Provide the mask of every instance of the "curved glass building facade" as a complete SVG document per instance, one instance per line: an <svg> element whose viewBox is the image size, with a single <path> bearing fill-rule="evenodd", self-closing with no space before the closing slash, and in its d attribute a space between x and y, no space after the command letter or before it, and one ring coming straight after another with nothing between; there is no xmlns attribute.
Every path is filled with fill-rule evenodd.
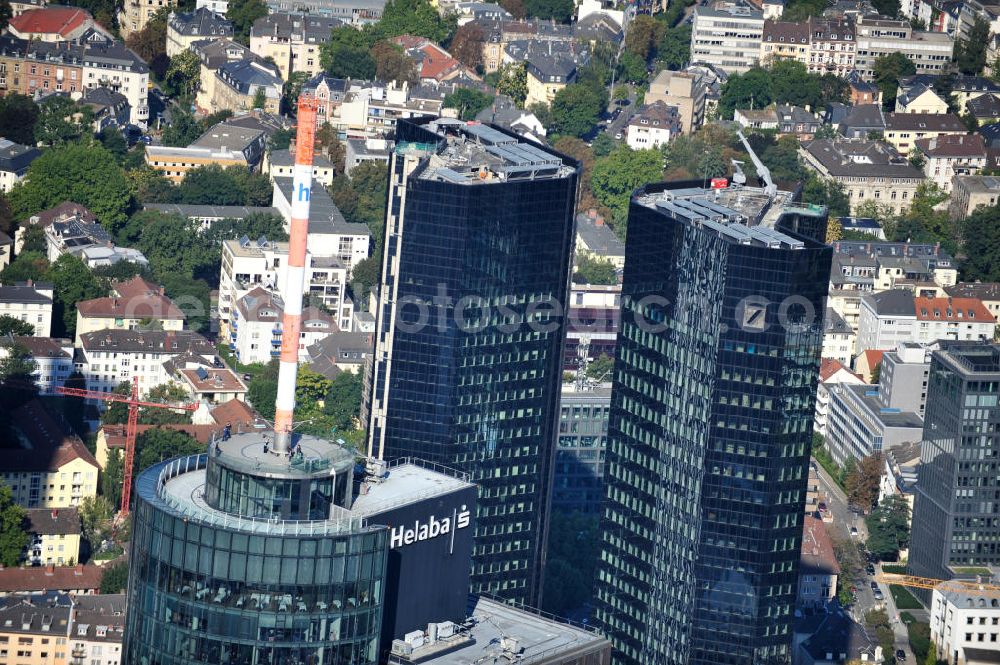
<svg viewBox="0 0 1000 665"><path fill-rule="evenodd" d="M348 511L353 457L341 449L318 439L301 440L291 458L268 453L261 433L237 435L212 447L209 453L164 462L141 473L136 483L131 552L126 645L122 662L131 665L243 664L318 665L324 664L363 665L377 662L388 545L388 529L368 525Z"/></svg>

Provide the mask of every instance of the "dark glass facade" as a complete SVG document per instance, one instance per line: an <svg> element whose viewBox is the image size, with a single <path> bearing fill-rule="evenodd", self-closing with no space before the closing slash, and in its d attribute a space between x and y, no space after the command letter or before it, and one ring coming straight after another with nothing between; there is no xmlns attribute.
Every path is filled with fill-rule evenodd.
<svg viewBox="0 0 1000 665"><path fill-rule="evenodd" d="M569 514L576 512L598 516L604 500L603 482L606 444L610 407L610 387L600 386L591 390L572 391L564 389L560 404L559 430L557 443L552 505L554 510Z"/></svg>
<svg viewBox="0 0 1000 665"><path fill-rule="evenodd" d="M998 474L1000 457L1000 346L974 343L942 343L942 349L933 353L928 383L921 456L912 521L909 573L947 580L959 573L955 568L970 567L994 567L1000 565L1000 525L996 516L999 503Z"/></svg>
<svg viewBox="0 0 1000 665"><path fill-rule="evenodd" d="M540 590L560 386L565 303L574 234L573 219L578 170L575 162L487 126L443 120L400 121L397 125L397 148L390 162L390 186L376 344L368 390L371 452L386 459L409 456L437 462L466 472L479 489L471 590L533 604Z"/></svg>
<svg viewBox="0 0 1000 665"><path fill-rule="evenodd" d="M597 621L612 639L620 663L696 665L789 663L816 382L821 351L823 306L831 259L831 248L793 231L806 228L819 235L825 227L826 210L794 207L786 194L756 210L763 192L747 188L714 193L673 184L650 187L633 198L630 209L619 335L609 423L603 541L595 604Z"/></svg>
<svg viewBox="0 0 1000 665"><path fill-rule="evenodd" d="M322 664L371 665L377 663L388 550L388 529L368 526L339 507L331 507L322 520L255 519L215 509L204 502L208 454L163 462L143 472L137 479L133 517L126 639L122 662L127 665L260 664L289 665ZM216 468L215 478L229 477L231 469ZM289 501L277 499L278 513L285 511ZM265 488L265 468L255 481ZM273 486L280 496L284 486Z"/></svg>

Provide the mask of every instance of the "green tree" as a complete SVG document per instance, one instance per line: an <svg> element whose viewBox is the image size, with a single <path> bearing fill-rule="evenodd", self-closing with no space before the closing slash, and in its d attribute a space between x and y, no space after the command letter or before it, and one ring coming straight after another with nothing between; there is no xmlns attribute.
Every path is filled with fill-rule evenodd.
<svg viewBox="0 0 1000 665"><path fill-rule="evenodd" d="M732 118L735 109L763 108L769 105L773 99L771 76L765 69L753 68L742 74L734 74L727 79L726 83L722 86L718 108L720 118L728 120Z"/></svg>
<svg viewBox="0 0 1000 665"><path fill-rule="evenodd" d="M2 0L0 3L0 31L5 30L10 19L13 15L13 13L9 0Z"/></svg>
<svg viewBox="0 0 1000 665"><path fill-rule="evenodd" d="M119 128L115 126L108 126L103 128L98 137L101 145L113 155L120 163L128 153L128 146Z"/></svg>
<svg viewBox="0 0 1000 665"><path fill-rule="evenodd" d="M880 15L895 18L900 14L900 0L873 0L872 5Z"/></svg>
<svg viewBox="0 0 1000 665"><path fill-rule="evenodd" d="M275 402L277 395L277 385L278 365L277 361L273 361L266 366L264 371L255 374L249 383L248 388L247 399L257 412L267 420L273 420L275 411Z"/></svg>
<svg viewBox="0 0 1000 665"><path fill-rule="evenodd" d="M968 281L1000 281L1000 207L995 206L981 207L959 223L962 237L964 241L965 257L963 265L963 278Z"/></svg>
<svg viewBox="0 0 1000 665"><path fill-rule="evenodd" d="M581 83L574 83L567 86L557 92L551 104L551 112L552 128L556 133L580 137L586 135L595 127L607 103L606 96L597 91L594 87Z"/></svg>
<svg viewBox="0 0 1000 665"><path fill-rule="evenodd" d="M112 154L99 145L67 144L48 150L29 166L26 181L13 189L10 196L11 204L17 216L23 218L66 201L77 202L89 208L106 228L113 233L127 220L126 214L131 202L131 192L122 170Z"/></svg>
<svg viewBox="0 0 1000 665"><path fill-rule="evenodd" d="M492 104L494 100L492 96L477 90L469 88L459 87L445 97L443 103L443 107L456 109L459 113L459 117L463 120L473 120L478 113Z"/></svg>
<svg viewBox="0 0 1000 665"><path fill-rule="evenodd" d="M632 192L638 187L647 183L661 181L663 172L663 158L659 151L653 150L634 151L624 146L617 149L605 158L597 160L591 178L594 194L599 201L613 211L615 224L614 229L619 236L624 238L626 229L628 206Z"/></svg>
<svg viewBox="0 0 1000 665"><path fill-rule="evenodd" d="M475 22L470 22L458 28L449 45L449 52L463 64L473 70L477 70L482 67L483 49L486 36L481 26Z"/></svg>
<svg viewBox="0 0 1000 665"><path fill-rule="evenodd" d="M880 452L863 458L847 475L845 479L845 490L850 504L858 508L866 514L871 511L877 497L880 479L882 474L883 460Z"/></svg>
<svg viewBox="0 0 1000 665"><path fill-rule="evenodd" d="M453 13L442 17L428 0L389 0L384 6L381 19L378 23L366 27L365 32L371 44L378 41L406 34L424 37L437 43L445 42L457 27L457 18Z"/></svg>
<svg viewBox="0 0 1000 665"><path fill-rule="evenodd" d="M339 78L370 79L375 77L376 64L370 52L371 45L363 33L349 26L336 27L332 32L330 40L320 46L320 64L329 75Z"/></svg>
<svg viewBox="0 0 1000 665"><path fill-rule="evenodd" d="M827 5L825 0L789 0L782 14L782 21L786 20L792 22L802 22L810 17L817 16L821 16Z"/></svg>
<svg viewBox="0 0 1000 665"><path fill-rule="evenodd" d="M827 206L830 218L846 216L850 215L850 201L840 182L822 180L814 174L810 173L805 182L802 193L802 202Z"/></svg>
<svg viewBox="0 0 1000 665"><path fill-rule="evenodd" d="M648 74L646 62L636 55L630 52L624 52L619 59L619 67L618 71L620 80L635 84L642 84L647 82L648 78Z"/></svg>
<svg viewBox="0 0 1000 665"><path fill-rule="evenodd" d="M166 92L172 96L191 97L197 90L200 83L200 76L201 62L198 56L192 51L184 50L172 57L164 77L163 85Z"/></svg>
<svg viewBox="0 0 1000 665"><path fill-rule="evenodd" d="M18 255L0 274L0 282L7 284L29 280L38 281L43 281L49 266L45 253L33 250L26 251L22 250Z"/></svg>
<svg viewBox="0 0 1000 665"><path fill-rule="evenodd" d="M297 114L297 104L302 88L309 78L309 73L302 71L294 71L290 73L288 80L284 83L282 92L283 96L282 100L283 112L292 115Z"/></svg>
<svg viewBox="0 0 1000 665"><path fill-rule="evenodd" d="M151 428L138 435L136 440L135 475L160 462L176 457L198 454L206 451L206 446L202 444L184 432L170 429Z"/></svg>
<svg viewBox="0 0 1000 665"><path fill-rule="evenodd" d="M96 496L83 498L78 509L84 538L90 543L92 549L96 550L104 539L108 538L111 533L115 508L107 496Z"/></svg>
<svg viewBox="0 0 1000 665"><path fill-rule="evenodd" d="M121 501L121 496L122 484L124 476L124 463L122 457L121 451L117 450L109 450L106 464L104 469L101 473L101 483L102 495L114 506L119 506Z"/></svg>
<svg viewBox="0 0 1000 665"><path fill-rule="evenodd" d="M54 332L55 336L66 336L71 338L75 335L76 317L76 303L82 301L107 295L107 290L79 258L71 254L63 254L49 268L45 278L54 285L53 319Z"/></svg>
<svg viewBox="0 0 1000 665"><path fill-rule="evenodd" d="M371 50L372 55L376 63L376 78L381 81L394 82L398 85L405 83L411 86L416 85L420 80L415 61L406 54L402 47L389 41L384 41L375 42Z"/></svg>
<svg viewBox="0 0 1000 665"><path fill-rule="evenodd" d="M900 550L907 548L910 536L910 508L906 500L901 495L890 495L878 505L866 519L866 524L869 535L866 545L868 550L881 560L895 560Z"/></svg>
<svg viewBox="0 0 1000 665"><path fill-rule="evenodd" d="M780 60L772 64L769 71L771 79L771 93L774 102L813 108L818 107L822 100L822 94L819 77L807 71L805 64L792 60Z"/></svg>
<svg viewBox="0 0 1000 665"><path fill-rule="evenodd" d="M244 44L248 44L250 32L254 22L258 19L268 15L267 5L261 0L230 0L226 16L233 24L234 39Z"/></svg>
<svg viewBox="0 0 1000 665"><path fill-rule="evenodd" d="M15 93L0 97L0 125L3 129L3 136L14 142L30 146L35 144L35 127L39 113L38 107L30 97Z"/></svg>
<svg viewBox="0 0 1000 665"><path fill-rule="evenodd" d="M100 594L116 594L125 592L128 584L128 564L123 561L115 562L104 566L100 586Z"/></svg>
<svg viewBox="0 0 1000 665"><path fill-rule="evenodd" d="M527 96L527 74L525 64L522 62L508 63L501 66L497 73L497 81L496 88L498 94L509 96L514 101L518 108L523 108L524 103Z"/></svg>
<svg viewBox="0 0 1000 665"><path fill-rule="evenodd" d="M149 66L154 79L161 80L164 76L169 66L169 59L166 54L166 37L168 16L172 8L166 6L158 9L141 31L131 33L124 44L143 59ZM103 0L113 5L117 5L117 0Z"/></svg>
<svg viewBox="0 0 1000 665"><path fill-rule="evenodd" d="M691 60L690 44L691 40L691 25L685 25L666 30L660 40L657 50L657 62L663 67L670 70L679 70L686 66Z"/></svg>
<svg viewBox="0 0 1000 665"><path fill-rule="evenodd" d="M632 54L645 62L653 56L658 45L667 32L665 24L649 15L639 14L629 24L625 37L624 46L625 52Z"/></svg>
<svg viewBox="0 0 1000 665"><path fill-rule="evenodd" d="M981 75L986 63L986 50L991 36L990 26L988 22L977 16L967 38L959 40L955 47L955 63L962 74L974 76Z"/></svg>
<svg viewBox="0 0 1000 665"><path fill-rule="evenodd" d="M524 0L524 4L529 17L547 20L552 20L563 23L568 23L572 17L574 10L574 5L572 0Z"/></svg>
<svg viewBox="0 0 1000 665"><path fill-rule="evenodd" d="M9 335L20 336L29 336L34 335L35 330L32 324L7 314L0 315L0 337L5 337Z"/></svg>
<svg viewBox="0 0 1000 665"><path fill-rule="evenodd" d="M916 68L913 62L901 52L895 52L885 56L876 57L873 67L875 83L879 86L883 96L883 106L887 109L895 108L895 101L899 79L916 74Z"/></svg>
<svg viewBox="0 0 1000 665"><path fill-rule="evenodd" d="M608 155L615 149L617 145L611 137L607 133L603 132L597 135L591 145L591 148L595 157L603 157Z"/></svg>
<svg viewBox="0 0 1000 665"><path fill-rule="evenodd" d="M54 96L45 100L39 107L39 112L35 126L35 140L39 143L51 146L60 145L78 140L90 131L90 123L94 117L91 108L79 104L68 97Z"/></svg>
<svg viewBox="0 0 1000 665"><path fill-rule="evenodd" d="M593 360L588 366L586 372L587 377L596 381L611 381L615 362L614 358L602 353L599 357Z"/></svg>
<svg viewBox="0 0 1000 665"><path fill-rule="evenodd" d="M15 502L10 487L4 483L0 483L0 562L6 567L16 567L20 562L22 554L29 541L29 536L25 528L27 515L26 510Z"/></svg>
<svg viewBox="0 0 1000 665"><path fill-rule="evenodd" d="M360 373L348 372L341 372L330 383L324 403L324 412L331 418L332 426L340 430L346 430L353 429L360 413L363 380Z"/></svg>
<svg viewBox="0 0 1000 665"><path fill-rule="evenodd" d="M257 109L265 109L267 102L267 96L265 88L262 86L257 86L252 103L252 108Z"/></svg>
<svg viewBox="0 0 1000 665"><path fill-rule="evenodd" d="M586 255L578 259L575 271L573 277L575 281L589 284L606 285L613 285L618 283L617 274L614 264L609 261L603 260Z"/></svg>
<svg viewBox="0 0 1000 665"><path fill-rule="evenodd" d="M182 109L176 109L172 111L171 124L165 127L162 134L163 145L171 147L187 147L204 133L202 126L189 111Z"/></svg>

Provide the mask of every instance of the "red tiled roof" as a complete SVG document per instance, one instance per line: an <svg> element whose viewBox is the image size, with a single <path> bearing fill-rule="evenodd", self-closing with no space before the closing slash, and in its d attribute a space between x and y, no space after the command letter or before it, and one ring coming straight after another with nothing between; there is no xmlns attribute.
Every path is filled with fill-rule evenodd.
<svg viewBox="0 0 1000 665"><path fill-rule="evenodd" d="M428 43L420 49L424 55L421 65L420 74L421 78L431 78L436 79L462 65L460 62L438 46Z"/></svg>
<svg viewBox="0 0 1000 665"><path fill-rule="evenodd" d="M859 379L862 379L859 375L852 371L846 366L838 360L830 358L822 358L819 373L820 377L820 381L825 381L841 370L844 370L848 372Z"/></svg>
<svg viewBox="0 0 1000 665"><path fill-rule="evenodd" d="M983 304L981 300L970 298L932 298L916 297L914 301L917 321L943 321L973 323L995 323L995 318Z"/></svg>
<svg viewBox="0 0 1000 665"><path fill-rule="evenodd" d="M102 318L159 319L184 320L185 314L175 306L172 300L164 295L162 288L137 277L128 281L112 283L112 288L117 295L78 302L77 309L83 317Z"/></svg>
<svg viewBox="0 0 1000 665"><path fill-rule="evenodd" d="M975 133L970 135L946 135L933 138L916 139L915 145L922 151L932 158L969 158L973 157L986 158L986 145L982 134Z"/></svg>
<svg viewBox="0 0 1000 665"><path fill-rule="evenodd" d="M56 590L65 591L81 590L96 593L99 589L104 569L95 565L78 565L71 567L52 567L0 568L0 592L13 593L40 592Z"/></svg>
<svg viewBox="0 0 1000 665"><path fill-rule="evenodd" d="M822 520L810 515L806 515L804 524L800 563L800 574L814 574L818 573L834 575L840 573L840 567L835 556L831 539Z"/></svg>
<svg viewBox="0 0 1000 665"><path fill-rule="evenodd" d="M52 208L39 212L31 217L37 220L37 226L46 227L50 225L55 221L59 221L73 216L78 215L82 221L89 222L97 222L97 218L87 207L77 203L65 201Z"/></svg>
<svg viewBox="0 0 1000 665"><path fill-rule="evenodd" d="M23 34L27 33L42 34L57 34L66 37L92 19L91 15L85 10L75 7L60 7L56 6L29 10L9 20L9 27L13 30Z"/></svg>
<svg viewBox="0 0 1000 665"><path fill-rule="evenodd" d="M206 444L211 440L212 434L221 431L218 425L200 425L181 423L156 425L140 424L136 426L137 436L151 429L163 429L183 432L201 443ZM106 445L110 449L124 449L126 437L125 425L104 425L100 428L104 433Z"/></svg>
<svg viewBox="0 0 1000 665"><path fill-rule="evenodd" d="M55 471L73 460L80 459L97 469L98 465L96 460L84 444L61 419L51 413L36 399L14 411L11 417L13 426L27 441L30 446L28 450L18 447L0 449L0 467L5 471L32 472Z"/></svg>
<svg viewBox="0 0 1000 665"><path fill-rule="evenodd" d="M240 424L245 425L252 425L258 418L257 414L249 405L242 401L237 399L232 399L213 408L210 412L213 419L220 425L231 424L235 427Z"/></svg>
<svg viewBox="0 0 1000 665"><path fill-rule="evenodd" d="M207 374L207 378L203 379L199 378L197 369L183 369L179 371L197 392L246 392L247 388L231 369L202 369Z"/></svg>
<svg viewBox="0 0 1000 665"><path fill-rule="evenodd" d="M877 365L881 363L885 350L865 350L863 353L870 369L874 369Z"/></svg>

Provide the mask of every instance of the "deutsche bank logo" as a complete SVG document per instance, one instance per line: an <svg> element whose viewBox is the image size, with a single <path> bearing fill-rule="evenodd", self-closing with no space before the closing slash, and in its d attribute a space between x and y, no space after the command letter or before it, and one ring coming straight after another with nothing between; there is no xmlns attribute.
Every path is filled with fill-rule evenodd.
<svg viewBox="0 0 1000 665"><path fill-rule="evenodd" d="M390 540L390 547L394 549L400 547L431 539L451 533L455 530L466 528L470 525L471 515L466 505L462 505L460 510L453 512L453 516L438 519L432 514L426 522L415 521L412 527L402 525L392 529Z"/></svg>
<svg viewBox="0 0 1000 665"><path fill-rule="evenodd" d="M300 184L297 194L298 201L310 201L310 188L303 184Z"/></svg>

